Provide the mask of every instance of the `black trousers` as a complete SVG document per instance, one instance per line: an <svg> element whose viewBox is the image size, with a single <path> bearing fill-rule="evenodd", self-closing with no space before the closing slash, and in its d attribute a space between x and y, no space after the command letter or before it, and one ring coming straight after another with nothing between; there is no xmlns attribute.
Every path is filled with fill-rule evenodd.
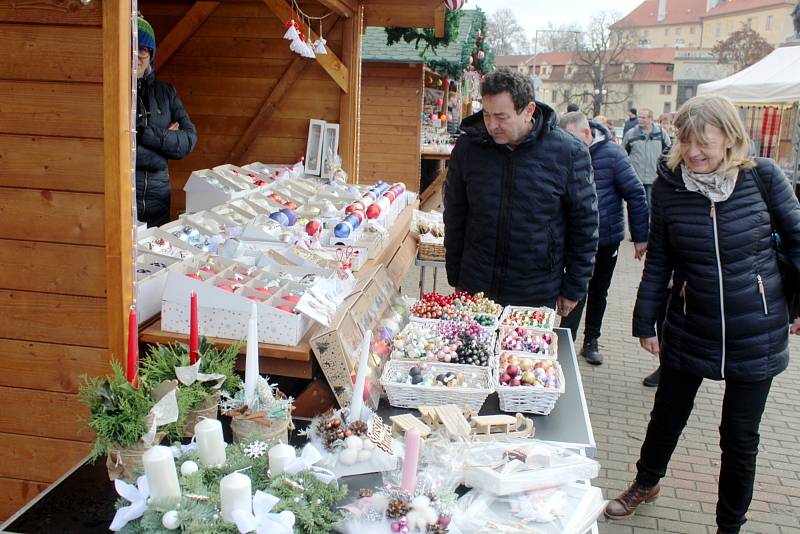
<svg viewBox="0 0 800 534"><path fill-rule="evenodd" d="M725 533L737 533L746 520L745 515L749 507L752 497L759 440L759 427L772 379L755 382L744 382L726 381L719 430L720 434L721 460L716 514L718 527ZM660 379L646 435L637 464L637 482L648 487L653 486L665 476L668 463L691 413L697 391L703 378L662 366Z"/></svg>
<svg viewBox="0 0 800 534"><path fill-rule="evenodd" d="M586 315L584 323L584 339L598 339L601 334L602 323L607 304L607 296L617 262L618 256L619 243L612 245L598 248L593 274L589 284L587 295L575 307L569 315L560 321L560 327L571 329L573 340L577 341L577 333L584 307L586 310Z"/></svg>

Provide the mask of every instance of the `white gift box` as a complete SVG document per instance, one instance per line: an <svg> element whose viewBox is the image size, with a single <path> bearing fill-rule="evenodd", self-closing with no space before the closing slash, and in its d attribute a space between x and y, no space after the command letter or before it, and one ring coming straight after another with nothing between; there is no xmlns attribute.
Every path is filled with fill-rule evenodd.
<svg viewBox="0 0 800 534"><path fill-rule="evenodd" d="M241 197L250 192L250 188L244 186L240 183L232 181L221 174L210 169L203 169L192 172L184 188L186 195L186 212L192 213L208 209L233 199Z"/></svg>
<svg viewBox="0 0 800 534"><path fill-rule="evenodd" d="M176 258L147 253L138 253L136 260L136 305L138 325L150 319L160 312L164 286L166 281L167 267L181 261Z"/></svg>
<svg viewBox="0 0 800 534"><path fill-rule="evenodd" d="M280 286L273 296L264 295L266 302L257 302L246 297L257 295L255 288L265 285L256 277L247 277L233 293L219 287L214 284L234 285L226 279L235 273L236 267L230 267L214 275L197 271L197 267L189 262L183 262L168 271L162 302L162 328L166 331L188 334L190 326L190 297L192 290L198 294L198 313L199 329L202 335L230 339L245 339L247 332L247 327L252 302L256 303L258 311L258 326L259 342L293 346L298 344L314 321L302 314L286 312L274 306L289 303L282 299L293 286ZM195 273L203 279L202 282L186 275Z"/></svg>
<svg viewBox="0 0 800 534"><path fill-rule="evenodd" d="M141 232L137 232L137 251L153 254L167 258L172 258L180 260L191 257L198 253L198 249L181 240L162 228L150 228ZM170 254L155 244L160 241L168 245L173 250Z"/></svg>

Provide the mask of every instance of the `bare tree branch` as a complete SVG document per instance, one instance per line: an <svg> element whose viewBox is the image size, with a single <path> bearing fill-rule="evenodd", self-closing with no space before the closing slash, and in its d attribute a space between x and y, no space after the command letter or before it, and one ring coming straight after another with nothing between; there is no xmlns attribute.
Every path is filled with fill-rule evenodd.
<svg viewBox="0 0 800 534"><path fill-rule="evenodd" d="M716 45L712 48L712 53L716 55L719 63L732 63L737 71L741 70L755 63L773 51L774 47L767 42L759 33L743 23L742 22L741 28L731 34L728 38L723 41L718 41Z"/></svg>

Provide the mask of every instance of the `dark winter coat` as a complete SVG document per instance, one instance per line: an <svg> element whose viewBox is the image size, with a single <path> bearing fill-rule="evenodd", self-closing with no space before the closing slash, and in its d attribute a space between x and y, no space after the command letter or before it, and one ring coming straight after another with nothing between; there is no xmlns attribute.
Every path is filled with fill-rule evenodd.
<svg viewBox="0 0 800 534"><path fill-rule="evenodd" d="M633 333L636 338L656 337L655 323L660 310L669 301L660 350L661 365L706 378L757 381L773 377L785 369L788 363L788 317L775 252L772 246L769 213L749 169L740 171L734 191L726 201L714 203L704 196L686 189L679 171L673 174L662 161L652 195L652 215L647 257L634 312ZM786 177L771 160L758 159L758 171L769 194L778 229L796 267L800 269L800 206ZM673 281L673 289L667 290L670 277Z"/></svg>
<svg viewBox="0 0 800 534"><path fill-rule="evenodd" d="M537 102L532 132L515 149L494 142L487 132L481 113L470 116L461 124L465 134L460 137L451 155L444 195L444 214L447 276L450 284L472 292L482 291L502 304L537 306L554 306L558 295L577 301L584 297L592 273L597 243L597 203L588 148L573 136L557 127L555 110Z"/></svg>
<svg viewBox="0 0 800 534"><path fill-rule="evenodd" d="M644 188L633 169L626 153L622 147L612 142L613 136L604 125L591 120L590 124L602 135L602 139L593 143L590 147L591 158L598 201L599 221L599 248L619 244L625 237L623 206L623 198L627 204L629 223L633 242L647 242L649 215Z"/></svg>
<svg viewBox="0 0 800 534"><path fill-rule="evenodd" d="M170 220L170 207L171 187L168 169L168 159L181 159L189 154L193 149L197 140L196 130L176 92L175 87L168 83L155 79L154 71L151 68L139 82L137 96L136 194L138 219L150 226L158 226ZM175 121L180 125L178 130L171 131L167 128Z"/></svg>
<svg viewBox="0 0 800 534"><path fill-rule="evenodd" d="M628 119L627 119L623 127L623 136L629 130L634 127L638 126L638 117L632 117Z"/></svg>

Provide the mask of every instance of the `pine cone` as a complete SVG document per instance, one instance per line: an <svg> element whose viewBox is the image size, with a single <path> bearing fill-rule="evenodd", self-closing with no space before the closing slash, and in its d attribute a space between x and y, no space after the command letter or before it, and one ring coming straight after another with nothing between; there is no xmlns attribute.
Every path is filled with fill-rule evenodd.
<svg viewBox="0 0 800 534"><path fill-rule="evenodd" d="M427 530L427 534L447 534L448 528L438 523L428 525Z"/></svg>
<svg viewBox="0 0 800 534"><path fill-rule="evenodd" d="M353 435L360 436L366 435L368 431L368 424L362 421L358 420L349 424L348 428L352 433Z"/></svg>
<svg viewBox="0 0 800 534"><path fill-rule="evenodd" d="M409 511L409 507L407 503L399 499L396 499L389 502L386 513L387 517L393 519L397 519L401 517L406 515Z"/></svg>

